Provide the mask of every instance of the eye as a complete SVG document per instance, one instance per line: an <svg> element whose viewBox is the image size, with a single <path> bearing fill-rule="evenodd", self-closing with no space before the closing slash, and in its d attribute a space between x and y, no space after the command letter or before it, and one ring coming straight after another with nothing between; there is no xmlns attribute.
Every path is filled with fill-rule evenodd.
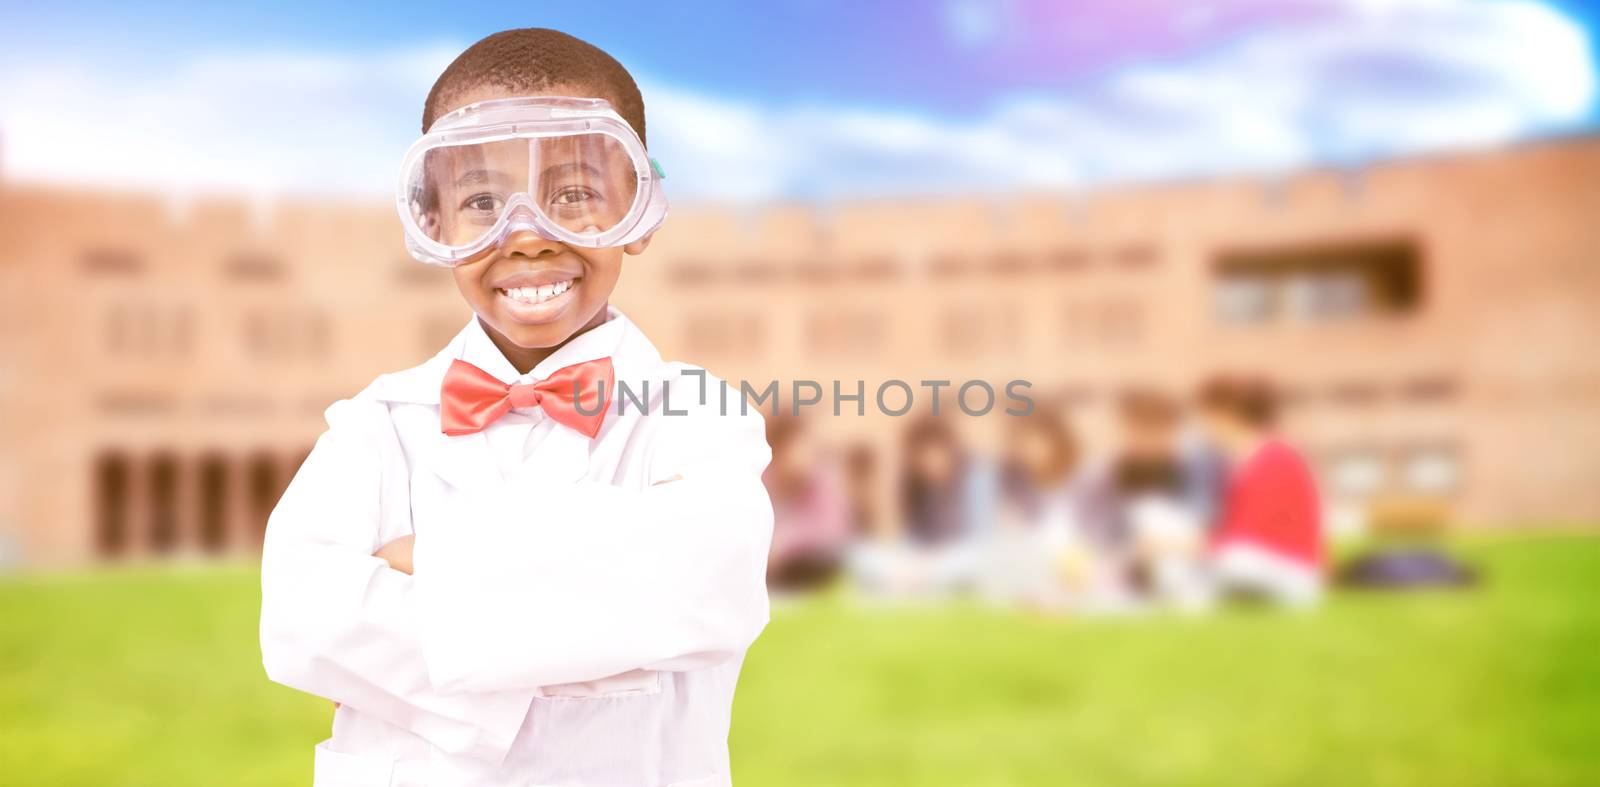
<svg viewBox="0 0 1600 787"><path fill-rule="evenodd" d="M581 187L573 187L562 190L553 196L551 202L557 205L574 205L587 201L600 198L599 194L590 189Z"/></svg>
<svg viewBox="0 0 1600 787"><path fill-rule="evenodd" d="M496 212L504 205L499 198L492 194L482 193L470 197L462 203L464 209L477 212Z"/></svg>

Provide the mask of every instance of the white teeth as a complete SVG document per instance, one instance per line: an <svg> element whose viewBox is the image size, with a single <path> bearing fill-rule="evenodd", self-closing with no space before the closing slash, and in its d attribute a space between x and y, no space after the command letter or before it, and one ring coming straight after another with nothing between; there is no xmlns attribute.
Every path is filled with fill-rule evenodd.
<svg viewBox="0 0 1600 787"><path fill-rule="evenodd" d="M506 296L518 301L528 303L537 303L549 300L569 290L572 284L571 280L567 280L550 284L530 287L504 288L502 291Z"/></svg>

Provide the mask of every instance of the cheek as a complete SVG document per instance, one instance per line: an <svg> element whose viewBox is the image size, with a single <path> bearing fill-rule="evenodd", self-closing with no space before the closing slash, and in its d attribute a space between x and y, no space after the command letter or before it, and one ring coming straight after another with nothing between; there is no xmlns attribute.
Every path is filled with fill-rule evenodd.
<svg viewBox="0 0 1600 787"><path fill-rule="evenodd" d="M619 278L623 255L621 249L606 249L603 255L590 256L586 259L587 277L591 286L588 291L590 296L607 297Z"/></svg>

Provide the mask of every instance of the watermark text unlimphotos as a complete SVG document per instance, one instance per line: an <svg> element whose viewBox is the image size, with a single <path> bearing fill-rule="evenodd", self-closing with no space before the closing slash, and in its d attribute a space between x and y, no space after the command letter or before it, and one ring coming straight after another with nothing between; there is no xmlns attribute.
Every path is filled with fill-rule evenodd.
<svg viewBox="0 0 1600 787"><path fill-rule="evenodd" d="M920 379L914 382L893 378L871 385L865 380L830 380L796 379L784 383L774 379L758 385L749 381L732 382L716 381L715 391L704 369L683 369L679 377L692 379L687 383L667 379L615 382L614 393L597 384L592 391L580 391L574 382L575 408L584 415L596 415L610 406L620 415L633 412L671 416L686 416L694 409L714 407L719 415L761 413L774 417L783 414L798 416L808 412L864 416L870 411L894 417L908 415L924 402L932 415L940 415L943 403L951 398L960 413L977 418L994 413L1020 417L1030 415L1036 406L1029 393L1033 383L1016 378L997 386L985 380Z"/></svg>

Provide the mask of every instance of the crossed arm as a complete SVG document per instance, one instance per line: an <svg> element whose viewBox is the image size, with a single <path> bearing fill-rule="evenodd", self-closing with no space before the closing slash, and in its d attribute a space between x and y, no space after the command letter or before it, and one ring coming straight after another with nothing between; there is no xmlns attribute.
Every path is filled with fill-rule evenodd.
<svg viewBox="0 0 1600 787"><path fill-rule="evenodd" d="M271 517L263 558L262 649L268 675L281 683L339 702L413 732L441 748L498 760L507 752L539 686L599 679L635 669L687 670L707 667L742 651L765 624L767 612L762 576L772 514L758 477L767 449L756 424L706 423L699 427L733 431L707 440L667 439L651 467L671 481L638 491L591 483L547 487L517 485L474 496L467 526L436 528L419 542L407 535L378 545L385 506L405 505L381 494L386 413L352 403L339 414L330 408L330 425Z"/></svg>
<svg viewBox="0 0 1600 787"><path fill-rule="evenodd" d="M413 574L413 561L415 536L408 534L387 543L372 555L384 560L393 569L407 575ZM682 480L681 474L675 474L667 478L654 482L653 486Z"/></svg>

